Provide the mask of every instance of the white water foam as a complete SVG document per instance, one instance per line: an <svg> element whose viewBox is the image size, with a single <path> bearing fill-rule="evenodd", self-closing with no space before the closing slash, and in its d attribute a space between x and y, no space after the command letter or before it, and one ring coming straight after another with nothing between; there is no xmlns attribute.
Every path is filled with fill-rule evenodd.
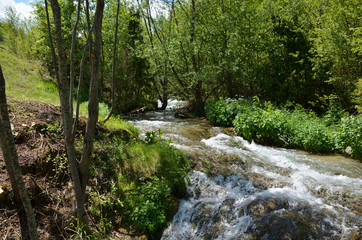
<svg viewBox="0 0 362 240"><path fill-rule="evenodd" d="M305 155L299 154L297 152L290 150L267 147L256 144L254 142L250 143L242 138L241 137L229 136L225 134L219 134L216 136L202 141L206 145L229 154L246 155L251 157L250 160L254 163L252 168L250 170L256 173L265 175L275 180L282 181L288 181L291 187L305 194L309 193L311 189L315 189L323 187L333 192L350 190L352 192L357 195L362 195L362 179L350 177L341 174L336 175L328 169L326 172L321 165L313 165L310 163L317 160L312 160ZM279 173L284 171L284 176Z"/></svg>
<svg viewBox="0 0 362 240"><path fill-rule="evenodd" d="M187 101L183 101L172 98L170 99L168 99L166 110L172 110L184 107L187 103ZM160 100L158 100L158 108L161 108L162 104Z"/></svg>

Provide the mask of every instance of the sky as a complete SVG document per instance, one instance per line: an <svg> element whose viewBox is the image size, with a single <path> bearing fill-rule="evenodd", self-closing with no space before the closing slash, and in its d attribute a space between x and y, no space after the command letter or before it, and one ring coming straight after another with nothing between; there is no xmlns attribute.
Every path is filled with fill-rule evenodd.
<svg viewBox="0 0 362 240"><path fill-rule="evenodd" d="M30 17L32 10L33 10L31 5L29 4L34 1L32 0L0 0L0 18L4 18L5 16L6 8L9 7L14 7L19 15L21 19L28 18Z"/></svg>
<svg viewBox="0 0 362 240"><path fill-rule="evenodd" d="M19 14L21 19L29 18L31 15L32 10L33 10L31 5L29 4L31 3L38 0L0 0L0 18L4 18L5 16L6 8L10 6L15 8L17 13ZM151 13L153 17L154 17L160 14L166 16L168 15L167 8L166 10L165 5L158 1L152 1L151 9Z"/></svg>

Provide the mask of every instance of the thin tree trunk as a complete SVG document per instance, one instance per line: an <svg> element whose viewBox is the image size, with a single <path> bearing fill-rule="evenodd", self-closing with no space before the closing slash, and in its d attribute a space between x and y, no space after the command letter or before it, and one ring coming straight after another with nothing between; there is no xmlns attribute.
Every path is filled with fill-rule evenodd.
<svg viewBox="0 0 362 240"><path fill-rule="evenodd" d="M55 35L57 44L58 54L58 65L59 75L58 88L64 128L65 142L67 154L68 159L72 178L76 201L76 205L77 215L80 220L81 221L86 224L88 223L84 205L84 201L85 195L82 190L81 180L79 175L78 168L78 163L76 159L76 153L74 144L74 140L72 132L72 115L70 111L69 98L69 87L67 75L67 66L66 61L67 57L64 49L61 31L61 13L59 4L57 0L50 0L53 12L53 16L55 28Z"/></svg>
<svg viewBox="0 0 362 240"><path fill-rule="evenodd" d="M91 63L91 56L93 43L92 34L91 28L93 28L94 24L93 22L93 26L91 26L89 10L89 0L86 0L86 13L87 25L89 33L89 63ZM92 65L91 64L89 65L90 71L92 71L91 69Z"/></svg>
<svg viewBox="0 0 362 240"><path fill-rule="evenodd" d="M49 13L48 8L48 4L47 0L44 0L45 4L46 15L47 21L47 27L49 39L51 51L52 53L52 62L55 73L56 78L57 80L58 85L59 83L59 74L57 68L56 55L53 43L50 27Z"/></svg>
<svg viewBox="0 0 362 240"><path fill-rule="evenodd" d="M80 71L78 84L77 95L76 106L75 117L73 127L73 137L75 137L76 132L77 128L77 124L79 117L80 98L80 92L83 80L83 75L84 63L88 46L90 43L90 36L93 29L93 25L89 30L88 32L86 44L85 44L81 61L80 66Z"/></svg>
<svg viewBox="0 0 362 240"><path fill-rule="evenodd" d="M91 55L92 62L91 63L91 78L89 95L88 112L89 113L87 122L86 131L84 138L84 145L81 159L79 169L80 174L81 178L82 190L83 194L85 194L86 187L88 180L90 161L93 148L93 143L95 134L96 126L98 119L99 110L98 91L99 76L100 62L100 58L102 42L102 25L104 5L104 0L97 0L97 4L94 19L94 44L93 51Z"/></svg>
<svg viewBox="0 0 362 240"><path fill-rule="evenodd" d="M57 0L50 0L52 9L55 28L55 33L58 52L58 64L59 78L58 85L64 129L65 143L72 178L76 201L76 205L77 217L83 224L88 225L88 220L85 209L85 192L88 179L88 174L95 132L96 125L98 118L98 90L99 74L100 56L102 37L102 22L104 6L104 0L97 0L97 3L93 25L95 38L94 43L94 47L90 54L91 65L90 63L91 77L89 99L88 109L89 115L87 123L82 155L80 163L76 160L76 154L74 142L74 136L72 126L72 116L70 100L71 96L69 90L67 75L66 55L63 44L61 28L61 13L59 4ZM91 29L89 20L88 1L86 1L87 5L87 15L88 29ZM90 32L89 30L88 40L92 41ZM89 44L89 48L92 49L91 44Z"/></svg>
<svg viewBox="0 0 362 240"><path fill-rule="evenodd" d="M109 119L112 114L114 110L115 100L115 81L116 55L117 40L118 26L118 21L120 4L120 0L118 0L117 3L116 23L115 30L115 37L113 47L113 55L112 70L112 74L111 99L112 103L111 104L111 108L109 113L103 122L105 123Z"/></svg>
<svg viewBox="0 0 362 240"><path fill-rule="evenodd" d="M72 34L71 50L70 55L70 91L70 97L69 99L70 111L73 117L73 98L74 80L74 57L75 43L77 26L80 18L81 0L78 0L77 15L76 21L75 21Z"/></svg>
<svg viewBox="0 0 362 240"><path fill-rule="evenodd" d="M10 178L16 178L11 181L12 187L14 191L16 190L20 196L26 214L29 231L29 235L31 240L39 239L35 217L28 193L25 186L19 162L16 148L12 133L8 112L6 96L5 89L5 81L2 70L0 65L0 133L0 143L7 170L12 169L9 171L9 175L14 175Z"/></svg>
<svg viewBox="0 0 362 240"><path fill-rule="evenodd" d="M194 73L198 73L199 69L194 51L195 31L195 21L196 7L195 0L192 0L191 3L192 3L190 25L191 25L190 34L191 55L191 60L193 65ZM194 89L195 103L194 109L198 115L203 115L204 111L204 102L202 96L202 82L199 78L196 85Z"/></svg>

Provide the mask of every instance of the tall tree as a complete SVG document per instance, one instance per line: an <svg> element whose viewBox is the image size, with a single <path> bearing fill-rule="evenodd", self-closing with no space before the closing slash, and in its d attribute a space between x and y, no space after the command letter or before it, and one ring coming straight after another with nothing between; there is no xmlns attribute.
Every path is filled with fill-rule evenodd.
<svg viewBox="0 0 362 240"><path fill-rule="evenodd" d="M98 90L100 59L102 36L102 24L104 4L104 0L97 0L93 23L94 40L92 50L90 55L91 63L89 98L88 111L89 112L81 160L77 160L74 142L74 137L72 129L73 119L73 114L71 106L69 86L67 67L67 54L64 46L63 39L61 11L60 6L57 0L50 0L53 16L56 44L58 52L56 56L52 56L57 60L58 64L55 71L58 72L57 77L60 100L64 130L65 142L65 146L67 153L76 201L77 218L86 225L88 221L85 209L85 197L86 187L88 180L88 174L94 139L96 125L98 118ZM49 37L51 40L51 35L49 30ZM50 29L50 23L47 28Z"/></svg>

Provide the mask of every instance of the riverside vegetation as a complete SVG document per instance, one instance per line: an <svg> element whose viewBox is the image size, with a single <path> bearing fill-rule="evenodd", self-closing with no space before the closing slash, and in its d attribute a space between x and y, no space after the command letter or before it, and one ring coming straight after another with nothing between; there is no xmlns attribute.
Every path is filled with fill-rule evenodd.
<svg viewBox="0 0 362 240"><path fill-rule="evenodd" d="M57 89L45 69L38 62L20 59L3 48L0 52L0 63L4 68L4 75L7 80L7 88L10 110L13 116L12 121L14 127L15 139L23 168L23 172L28 177L24 179L29 189L38 222L42 218L44 223L37 229L43 238L54 236L76 239L85 238L91 239L107 238L115 234L120 228L125 229L121 236L131 238L138 238L145 234L149 239L158 238L178 208L178 199L186 195L186 187L184 179L189 169L188 159L183 152L170 145L169 141L161 139L162 131L149 132L144 140L138 138L139 130L119 117L113 116L104 124L98 125L96 138L90 171L90 188L88 196L88 204L90 218L95 224L90 224L92 235L82 225L69 218L66 211L72 204L71 184L65 152L62 148L63 134L60 117L60 109L51 104L58 104ZM5 215L11 213L16 209L6 176L6 172L2 171L0 175L1 181L0 187L6 197L1 199L1 235L19 237L20 226L16 228L18 223ZM81 148L85 124L85 118L81 118L76 138L81 140L76 147L78 153ZM99 119L104 119L109 111L106 104L100 103L100 112ZM87 115L87 103L83 102L80 107L81 116ZM17 68L9 68L10 64Z"/></svg>
<svg viewBox="0 0 362 240"><path fill-rule="evenodd" d="M291 148L297 148L312 152L323 153L337 153L346 154L358 159L362 160L362 115L352 116L337 106L333 106L324 114L319 116L312 111L305 109L300 105L296 104L287 103L278 107L269 102L261 103L256 96L253 100L245 99L232 100L232 99L221 100L211 103L206 106L206 114L209 120L214 124L221 126L233 126L238 134L250 141L254 140L260 144Z"/></svg>

